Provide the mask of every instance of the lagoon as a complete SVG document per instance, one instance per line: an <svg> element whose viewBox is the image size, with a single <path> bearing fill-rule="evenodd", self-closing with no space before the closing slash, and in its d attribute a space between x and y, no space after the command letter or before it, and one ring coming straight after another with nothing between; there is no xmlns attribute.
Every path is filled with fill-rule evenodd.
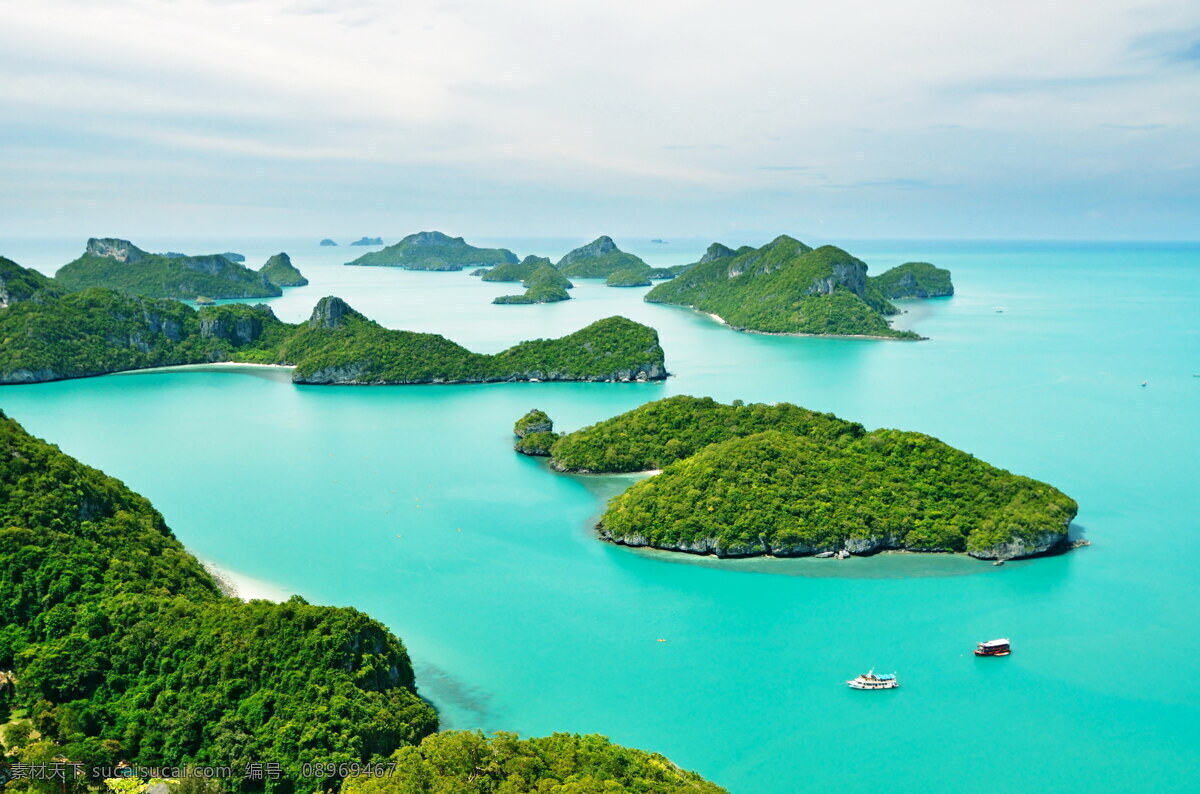
<svg viewBox="0 0 1200 794"><path fill-rule="evenodd" d="M1200 246L1187 244L838 242L879 272L908 260L931 261L954 271L955 298L903 303L901 322L931 339L918 343L741 335L689 310L641 303L644 291L579 281L571 301L541 306L493 306L489 300L514 288L467 275L340 266L364 248L319 248L314 240L133 241L148 250L239 250L253 267L283 249L312 282L268 302L285 321L304 319L319 298L332 293L389 327L441 333L475 350L492 353L525 338L558 336L617 313L658 328L673 378L651 384L508 384L358 388L293 386L282 371L233 367L133 374L0 389L0 407L31 430L149 497L188 548L208 561L318 603L356 606L400 634L415 660L420 691L439 707L444 726L541 734L559 730L604 733L621 743L658 751L736 792L963 790L984 774L1015 790L1158 791L1180 789L1200 763L1200 693L1185 680L1200 651L1198 571L1200 375ZM1094 545L1062 556L994 565L955 556L892 554L854 560L713 560L631 550L599 543L589 529L605 500L629 479L563 476L511 451L511 423L531 407L543 408L566 431L671 394L793 402L864 423L927 432L999 466L1052 483L1081 503L1073 533ZM5 240L2 255L46 271L74 257L80 241ZM617 240L655 266L693 260L709 241L673 241L670 246ZM841 682L869 669L900 674L900 690L851 692ZM469 240L557 258L577 241ZM1011 636L1015 653L1006 659L974 659L976 641Z"/></svg>

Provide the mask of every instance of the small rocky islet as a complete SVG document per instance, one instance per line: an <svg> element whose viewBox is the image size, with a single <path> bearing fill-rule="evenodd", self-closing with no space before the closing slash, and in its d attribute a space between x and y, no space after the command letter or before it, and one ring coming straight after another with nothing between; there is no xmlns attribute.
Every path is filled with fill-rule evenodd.
<svg viewBox="0 0 1200 794"><path fill-rule="evenodd" d="M654 402L566 435L555 434L550 416L535 408L514 425L518 453L548 457L554 470L578 473L626 473L658 471L611 500L597 527L600 538L619 544L722 557L776 556L791 557L845 551L861 555L886 550L964 553L982 559L1003 560L1034 556L1066 548L1068 527L1079 509L1075 501L1048 484L1009 473L925 434L887 429L867 431L862 425L790 404L722 404L707 398L677 396Z"/></svg>

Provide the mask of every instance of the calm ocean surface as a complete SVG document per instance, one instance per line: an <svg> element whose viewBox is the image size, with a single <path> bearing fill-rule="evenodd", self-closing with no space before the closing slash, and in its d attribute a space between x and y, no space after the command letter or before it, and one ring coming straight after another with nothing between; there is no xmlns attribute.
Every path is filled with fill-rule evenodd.
<svg viewBox="0 0 1200 794"><path fill-rule="evenodd" d="M137 240L146 250L240 251L254 268L282 249L313 283L269 302L283 319L300 321L321 296L335 294L388 327L438 332L479 351L494 351L526 338L561 335L607 315L621 314L658 328L673 377L663 384L527 384L391 387L296 387L270 371L131 374L0 390L0 406L29 429L150 497L188 547L203 558L322 603L355 606L382 620L404 639L415 661L421 692L437 704L446 727L542 734L557 731L602 732L625 744L659 751L738 793L961 791L981 785L1015 791L1167 791L1191 789L1200 761L1200 687L1192 677L1200 651L1200 244L842 243L878 272L907 260L927 260L953 269L957 296L905 305L901 322L932 338L919 344L738 335L689 310L643 304L644 289L620 290L584 281L569 302L546 306L492 306L489 301L520 286L484 283L467 275L339 266L366 248L318 248L314 240ZM567 477L511 451L513 420L539 406L567 431L673 393L796 403L865 423L927 432L1005 468L1054 483L1082 505L1073 533L1094 543L1071 554L998 566L951 556L883 555L868 559L720 561L642 553L602 544L589 531L605 500L630 479ZM1 240L0 254L48 272L79 254L83 240ZM617 241L655 264L693 261L709 241ZM852 692L841 682L871 667L900 675L900 690ZM470 240L556 257L584 240ZM1016 652L1006 659L974 659L975 641L1010 636Z"/></svg>

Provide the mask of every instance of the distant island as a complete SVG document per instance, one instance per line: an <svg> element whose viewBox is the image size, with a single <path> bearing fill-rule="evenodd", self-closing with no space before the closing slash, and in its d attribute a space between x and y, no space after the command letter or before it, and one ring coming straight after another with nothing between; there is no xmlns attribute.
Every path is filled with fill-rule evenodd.
<svg viewBox="0 0 1200 794"><path fill-rule="evenodd" d="M454 271L482 266L518 262L517 257L510 250L478 248L467 244L462 237L453 238L438 231L428 231L409 235L397 243L379 251L366 254L345 264L355 266L378 266L397 267L412 270Z"/></svg>
<svg viewBox="0 0 1200 794"><path fill-rule="evenodd" d="M858 555L887 549L962 552L983 559L1011 559L1044 553L1065 546L1068 527L1078 508L1076 502L1050 485L996 468L925 434L892 430L866 431L861 425L789 404L721 404L707 398L681 396L660 400L564 436L555 436L548 416L530 413L517 424L518 452L550 455L555 470L587 473L662 470L611 500L598 526L601 538L620 544L727 557L807 555L845 550Z"/></svg>
<svg viewBox="0 0 1200 794"><path fill-rule="evenodd" d="M601 278L606 279L614 272L620 270L632 270L647 272L652 268L637 256L620 250L610 236L601 236L590 243L570 251L559 260L557 267L567 278Z"/></svg>
<svg viewBox="0 0 1200 794"><path fill-rule="evenodd" d="M522 282L526 290L524 294L495 297L493 304L529 304L557 302L567 300L571 297L567 291L575 286L556 268L546 260L536 257L527 257L526 261L533 259L540 259ZM520 267L502 264L492 270L509 267ZM495 280L485 275L483 280Z"/></svg>
<svg viewBox="0 0 1200 794"><path fill-rule="evenodd" d="M325 238L320 241L319 246L326 247L335 247L339 244L337 242L329 238ZM380 244L382 244L382 240L380 240Z"/></svg>
<svg viewBox="0 0 1200 794"><path fill-rule="evenodd" d="M280 287L306 286L309 282L292 263L288 254L281 252L270 257L264 265L258 271L270 282Z"/></svg>
<svg viewBox="0 0 1200 794"><path fill-rule="evenodd" d="M230 260L223 255L165 257L145 252L128 241L114 238L88 239L84 255L58 269L54 279L66 290L78 290L94 287L104 287L153 298L190 299L202 295L212 298L254 298L280 296L283 292L262 274Z"/></svg>
<svg viewBox="0 0 1200 794"><path fill-rule="evenodd" d="M367 237L365 236L349 244L353 246L379 246L383 245L383 241L381 237Z"/></svg>
<svg viewBox="0 0 1200 794"><path fill-rule="evenodd" d="M650 275L653 271L649 268L621 268L610 273L606 280L606 285L610 287L639 287L652 285Z"/></svg>
<svg viewBox="0 0 1200 794"><path fill-rule="evenodd" d="M766 333L868 337L886 339L920 339L914 332L893 329L885 318L899 312L881 291L879 284L892 288L908 281L909 271L893 276L891 270L876 279L868 279L866 264L834 245L812 248L784 234L761 248L744 247L734 250L715 242L698 262L684 268L677 277L650 290L643 299L649 302L683 305L708 313L736 330Z"/></svg>
<svg viewBox="0 0 1200 794"><path fill-rule="evenodd" d="M12 761L34 765L55 757L89 765L183 768L216 763L233 764L236 758L268 758L280 768L282 791L318 791L318 785L292 785L307 778L313 764L346 765L340 776L363 764L393 764L388 777L348 776L338 789L349 794L378 794L382 791L529 791L524 784L513 789L516 768L541 789L601 791L618 794L728 794L656 753L621 747L601 736L558 733L542 738L439 730L437 711L418 695L413 665L402 641L381 624L354 608L313 605L296 595L281 603L239 600L180 543L163 517L146 498L31 434L0 410L0 572L0 599L6 620L0 660L4 686L6 752ZM234 777L226 791L262 791L262 781ZM187 778L180 791L215 791L199 778ZM300 724L306 733L302 743L294 740ZM225 726L215 730L194 730L192 726Z"/></svg>
<svg viewBox="0 0 1200 794"><path fill-rule="evenodd" d="M526 341L495 355L476 354L438 335L386 329L367 319L334 296L321 299L307 322L294 325L282 322L264 305L227 304L194 309L178 301L139 297L108 289L93 289L13 303L0 312L0 384L36 383L155 367L216 362L260 363L293 366L292 381L302 384L378 384L475 383L505 381L640 381L666 378L663 354L655 330L622 317L607 317L561 339Z"/></svg>
<svg viewBox="0 0 1200 794"><path fill-rule="evenodd" d="M668 241L660 238L653 238L650 242L653 244L668 244Z"/></svg>
<svg viewBox="0 0 1200 794"><path fill-rule="evenodd" d="M950 271L928 263L918 262L910 262L893 268L878 276L869 278L869 282L877 288L882 296L889 299L926 298L952 296L954 292Z"/></svg>
<svg viewBox="0 0 1200 794"><path fill-rule="evenodd" d="M519 262L501 262L490 268L482 268L474 273L480 275L483 282L522 282L529 278L535 271L544 266L554 267L548 258L532 255L528 255Z"/></svg>

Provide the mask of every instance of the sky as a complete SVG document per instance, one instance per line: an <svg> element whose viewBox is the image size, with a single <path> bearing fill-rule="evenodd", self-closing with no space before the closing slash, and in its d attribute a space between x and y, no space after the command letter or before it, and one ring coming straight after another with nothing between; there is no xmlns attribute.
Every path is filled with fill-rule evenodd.
<svg viewBox="0 0 1200 794"><path fill-rule="evenodd" d="M391 239L423 228L484 237L621 235L708 238L785 233L820 238L1200 240L1200 1L970 0L719 2L664 0L434 2L203 0L0 1L0 235L100 236L177 235L381 235Z"/></svg>

